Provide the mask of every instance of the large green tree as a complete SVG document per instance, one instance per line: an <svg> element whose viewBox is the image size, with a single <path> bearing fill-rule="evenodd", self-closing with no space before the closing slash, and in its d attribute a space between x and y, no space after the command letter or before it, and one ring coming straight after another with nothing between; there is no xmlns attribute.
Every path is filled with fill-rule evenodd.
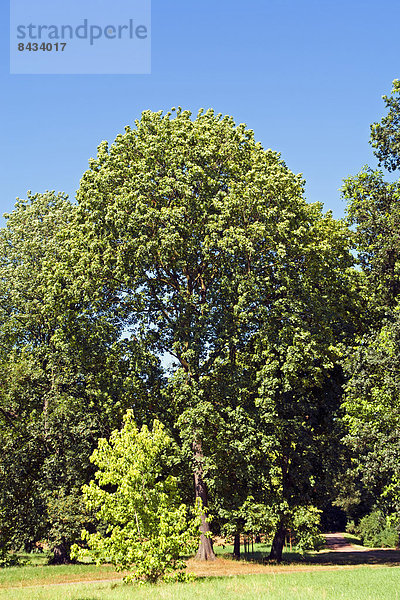
<svg viewBox="0 0 400 600"><path fill-rule="evenodd" d="M349 202L348 210L349 222L353 226L355 243L364 279L367 317L366 322L367 329L357 342L351 346L347 367L348 381L345 401L346 419L348 426L348 442L354 453L355 467L354 480L359 481L368 492L370 509L374 502L379 502L387 512L396 511L399 515L398 468L400 456L398 447L399 433L399 349L400 249L400 182L394 175L400 164L400 87L397 79L393 84L392 96L384 98L388 112L380 122L371 125L371 143L381 166L393 172L392 181L387 180L383 172L366 168L359 174L346 180L344 184L344 196Z"/></svg>
<svg viewBox="0 0 400 600"><path fill-rule="evenodd" d="M81 291L71 286L73 258L70 251L69 228L73 220L75 208L63 194L29 194L27 200L19 200L14 211L6 217L6 227L0 230L0 292L2 316L0 331L0 442L3 450L0 459L0 476L1 536L15 544L28 544L47 537L58 561L67 561L70 543L80 535L81 524L88 519L82 508L80 486L89 480L92 473L89 458L99 436L108 435L114 427L119 426L126 408L135 406L140 420L148 419L149 389L158 387L157 363L133 341L121 340L121 323L118 315L108 314L106 302L96 308L83 300Z"/></svg>
<svg viewBox="0 0 400 600"><path fill-rule="evenodd" d="M78 193L78 221L74 237L80 258L75 284L97 302L105 295L116 310L122 311L135 336L155 352L171 359L165 418L179 440L194 478L195 494L212 513L229 519L254 491L277 510L275 556L280 559L287 514L310 501L315 482L313 462L326 440L332 422L327 410L324 386L332 377L340 355L340 345L351 331L353 303L352 263L346 227L321 212L320 204L308 205L303 198L303 180L289 170L276 152L264 150L244 124L236 126L232 118L200 111L195 119L180 109L175 114L145 111L134 129L128 128L110 147L103 141L82 180ZM209 538L202 534L199 558L214 558ZM203 514L201 531L205 535L211 527Z"/></svg>
<svg viewBox="0 0 400 600"><path fill-rule="evenodd" d="M355 232L355 244L362 269L365 275L371 305L377 308L381 307L384 312L393 308L397 304L400 291L400 235L400 181L393 175L391 181L386 180L383 172L366 167L361 173L344 181L343 194L348 203L348 219ZM378 123L371 125L371 144L380 164L394 174L400 166L400 82L396 79L393 83L392 96L383 96L389 113Z"/></svg>

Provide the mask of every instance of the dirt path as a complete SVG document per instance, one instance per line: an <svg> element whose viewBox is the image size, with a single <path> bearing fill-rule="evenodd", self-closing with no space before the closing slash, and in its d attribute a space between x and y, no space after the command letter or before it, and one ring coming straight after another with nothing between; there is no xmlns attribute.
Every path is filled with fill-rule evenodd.
<svg viewBox="0 0 400 600"><path fill-rule="evenodd" d="M326 542L326 546L330 551L343 552L363 552L368 551L371 549L361 546L355 546L349 543L344 536L343 533L329 533L324 535Z"/></svg>
<svg viewBox="0 0 400 600"><path fill-rule="evenodd" d="M326 548L318 553L309 556L308 562L317 565L363 565L400 566L400 553L399 549L385 548L379 549L375 549L357 545L353 545L348 542L342 533L337 532L335 533L325 534L326 544Z"/></svg>

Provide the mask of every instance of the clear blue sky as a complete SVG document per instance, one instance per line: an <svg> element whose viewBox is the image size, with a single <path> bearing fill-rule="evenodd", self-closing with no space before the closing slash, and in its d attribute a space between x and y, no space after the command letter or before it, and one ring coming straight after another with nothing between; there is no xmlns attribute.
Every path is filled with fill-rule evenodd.
<svg viewBox="0 0 400 600"><path fill-rule="evenodd" d="M158 110L180 105L195 112L202 107L233 115L236 121L247 123L264 147L280 151L291 171L303 173L307 181L307 200L321 202L338 217L343 215L344 206L338 191L343 178L359 171L363 164L375 164L368 141L370 123L379 119L385 113L381 95L390 92L392 79L400 78L400 0L246 0L205 0L201 2L152 0L152 75L9 75L9 10L7 0L1 0L0 38L1 54L0 84L1 144L0 213L12 210L16 196L25 197L27 191L62 190L73 196L90 157L95 155L98 143L105 138L110 141L146 109Z"/></svg>

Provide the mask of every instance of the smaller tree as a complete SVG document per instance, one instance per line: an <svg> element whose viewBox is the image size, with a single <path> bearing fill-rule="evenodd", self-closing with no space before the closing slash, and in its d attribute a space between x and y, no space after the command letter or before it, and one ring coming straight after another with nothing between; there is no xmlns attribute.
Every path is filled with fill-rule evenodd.
<svg viewBox="0 0 400 600"><path fill-rule="evenodd" d="M156 582L160 577L167 581L174 572L185 568L185 562L180 556L196 550L201 518L189 515L188 507L180 502L176 478L166 473L175 459L172 438L166 433L163 425L155 419L152 430L145 425L139 430L135 423L132 411L128 411L124 419L125 424L122 430L113 432L109 441L100 438L98 447L92 454L91 460L99 469L95 474L98 484L93 480L83 488L85 502L88 509L96 512L98 519L107 525L106 534L82 532L82 539L87 541L88 549L80 549L76 544L72 550L71 557L91 556L99 564L111 561L118 570L134 569L132 574L124 578L125 582L138 581ZM180 572L178 578L187 578Z"/></svg>

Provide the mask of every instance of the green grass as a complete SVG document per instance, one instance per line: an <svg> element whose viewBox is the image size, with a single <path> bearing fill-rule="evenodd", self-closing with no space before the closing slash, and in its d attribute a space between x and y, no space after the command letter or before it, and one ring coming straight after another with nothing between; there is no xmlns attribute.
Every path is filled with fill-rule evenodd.
<svg viewBox="0 0 400 600"><path fill-rule="evenodd" d="M38 553L26 554L18 553L21 559L28 562L26 565L0 569L0 588L11 586L25 586L30 584L35 585L41 583L62 581L66 578L78 580L90 579L91 578L103 579L112 578L115 573L115 569L110 565L102 565L100 568L93 564L50 565L52 566L47 565L48 555ZM255 551L254 554L244 554L242 549L241 560L260 561L265 557L269 555L270 550L270 546L263 544L258 544L254 546ZM221 556L225 558L232 558L233 546L229 545L224 548L221 546L215 548L217 556ZM297 562L304 559L299 555L293 552L284 552L283 557L284 562Z"/></svg>
<svg viewBox="0 0 400 600"><path fill-rule="evenodd" d="M63 565L55 566L51 566L41 564L37 565L28 565L20 567L12 567L0 569L0 587L11 586L24 586L32 583L49 582L54 582L68 578L83 580L90 577L91 579L94 573L96 578L102 577L105 579L110 578L115 574L115 570L112 566L106 565L98 567L92 564Z"/></svg>
<svg viewBox="0 0 400 600"><path fill-rule="evenodd" d="M347 542L354 545L358 545L363 546L361 538L358 537L353 534L345 533L343 533L343 535Z"/></svg>
<svg viewBox="0 0 400 600"><path fill-rule="evenodd" d="M228 560L216 574L228 573L224 576L202 577L193 583L150 586L128 586L121 583L122 574L116 574L112 566L106 565L98 567L92 564L85 564L58 566L47 566L45 554L26 555L21 558L30 559L30 565L0 569L0 600L198 600L240 600L390 600L400 600L400 566L389 566L396 563L400 565L400 557L391 551L374 551L372 558L368 559L368 553L342 554L333 552L302 557L295 552L284 554L284 561L288 566L265 567L261 567L262 574L250 571L261 566L253 564L269 554L269 545L259 543L255 548L254 556L242 554L243 565L249 565L249 575L230 575L236 565ZM228 559L233 547L216 548L218 556ZM335 564L349 565L327 571ZM116 578L115 582L90 581ZM375 563L374 567L366 566L368 562Z"/></svg>
<svg viewBox="0 0 400 600"><path fill-rule="evenodd" d="M271 549L271 544L259 543L254 545L254 552L251 552L251 544L250 547L250 552L245 553L243 545L241 545L241 559L253 561L261 561L269 556ZM304 561L304 555L297 551L294 545L291 552L290 548L285 546L282 553L283 562L297 562ZM228 544L224 547L220 546L214 546L215 555L233 559L233 545Z"/></svg>
<svg viewBox="0 0 400 600"><path fill-rule="evenodd" d="M136 587L119 584L101 583L47 586L40 588L0 590L0 600L177 600L220 600L224 597L228 600L380 600L400 600L400 570L396 568L373 568L363 567L354 569L326 572L322 571L226 577L202 579L192 583Z"/></svg>

